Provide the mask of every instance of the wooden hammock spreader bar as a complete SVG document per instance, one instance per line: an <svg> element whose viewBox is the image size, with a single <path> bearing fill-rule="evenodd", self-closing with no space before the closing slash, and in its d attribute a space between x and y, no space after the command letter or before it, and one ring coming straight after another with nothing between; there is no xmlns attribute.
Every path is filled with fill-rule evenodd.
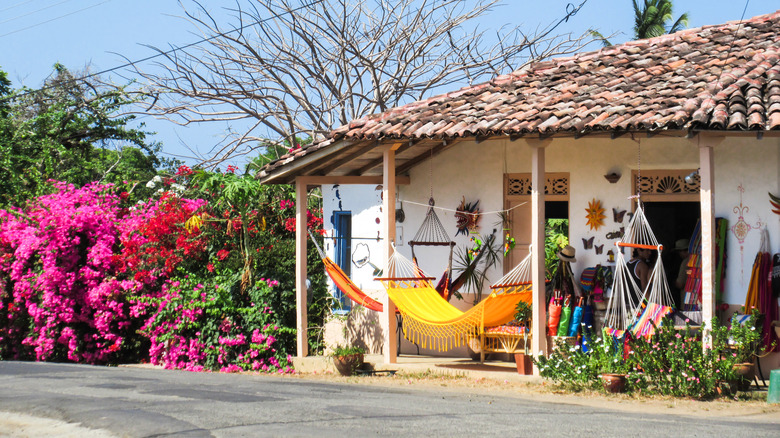
<svg viewBox="0 0 780 438"><path fill-rule="evenodd" d="M528 281L521 281L523 282L507 283L495 285L491 285L490 288L493 289L503 288L510 287L523 286L532 284L532 282Z"/></svg>
<svg viewBox="0 0 780 438"><path fill-rule="evenodd" d="M414 245L433 246L454 246L456 243L452 241L450 242L436 242L416 241L408 241L409 245L414 246Z"/></svg>
<svg viewBox="0 0 780 438"><path fill-rule="evenodd" d="M431 281L437 279L434 277L391 277L385 278L379 277L375 277L374 280L379 281L409 281L424 280Z"/></svg>
<svg viewBox="0 0 780 438"><path fill-rule="evenodd" d="M621 247L628 247L642 249L659 250L659 251L663 249L663 245L658 245L656 246L643 244L639 244L624 242L620 242L620 241L615 243L616 246Z"/></svg>

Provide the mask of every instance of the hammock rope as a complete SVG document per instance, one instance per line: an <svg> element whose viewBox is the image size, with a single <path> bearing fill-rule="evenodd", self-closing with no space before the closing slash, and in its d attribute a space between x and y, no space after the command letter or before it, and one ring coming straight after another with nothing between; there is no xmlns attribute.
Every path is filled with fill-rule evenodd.
<svg viewBox="0 0 780 438"><path fill-rule="evenodd" d="M631 275L630 270L621 250L617 250L616 267L613 288L605 318L605 327L608 333L616 337L620 337L629 329L636 325L638 321L648 321L643 312L649 310L657 315L671 312L673 305L673 300L666 276L661 257L663 246L659 244L645 216L642 203L637 199L637 209L631 219L622 239L615 244L619 248L643 248L657 251L658 256L654 266L649 276L647 285L643 291ZM642 332L652 334L652 330L648 330L644 323L640 328ZM634 302L634 296L640 297L638 302ZM659 312L658 306L663 307Z"/></svg>
<svg viewBox="0 0 780 438"><path fill-rule="evenodd" d="M452 262L455 244L450 238L434 209L435 203L434 198L431 196L429 200L429 207L425 217L419 229L409 244L412 254L412 259L416 262L417 258L415 252L415 246L449 246L450 249L449 254L448 261L440 287L443 295L448 301L452 294L451 288L452 278Z"/></svg>
<svg viewBox="0 0 780 438"><path fill-rule="evenodd" d="M426 276L416 265L395 251L389 261L387 271L391 277L376 278L384 284L390 298L395 304L404 318L403 334L407 339L423 347L444 351L466 344L469 338L477 337L484 332L485 327L503 325L513 319L517 303L522 300L531 303L532 297L530 279L530 255L506 276L512 274L523 280L515 282L497 282L490 295L478 304L465 312L455 307L440 296L430 283L431 277ZM529 272L524 278L518 273L524 270Z"/></svg>

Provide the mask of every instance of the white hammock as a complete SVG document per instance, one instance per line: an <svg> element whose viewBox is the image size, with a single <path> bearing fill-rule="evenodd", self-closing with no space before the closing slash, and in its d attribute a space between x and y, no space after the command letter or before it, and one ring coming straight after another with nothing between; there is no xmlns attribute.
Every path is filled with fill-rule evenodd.
<svg viewBox="0 0 780 438"><path fill-rule="evenodd" d="M657 304L663 306L673 307L673 300L664 269L661 255L663 247L659 244L650 227L643 210L643 206L639 203L637 209L628 225L623 237L616 245L620 248L647 248L658 252L658 257L649 277L647 286L645 290L640 290L640 286L636 284L623 255L622 250L617 250L616 269L612 291L605 319L605 327L615 330L623 331L629 328L638 317L642 302ZM633 296L641 296L638 302L634 302Z"/></svg>

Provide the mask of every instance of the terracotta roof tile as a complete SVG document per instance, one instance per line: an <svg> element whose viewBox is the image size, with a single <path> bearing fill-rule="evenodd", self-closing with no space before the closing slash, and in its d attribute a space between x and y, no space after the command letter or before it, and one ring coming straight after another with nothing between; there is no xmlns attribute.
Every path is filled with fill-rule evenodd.
<svg viewBox="0 0 780 438"><path fill-rule="evenodd" d="M391 138L458 137L472 135L547 135L565 132L569 134L597 131L662 130L666 129L765 130L780 130L780 12L743 21L686 30L670 35L627 43L573 56L539 62L512 73L498 76L487 82L436 96L353 121L332 131L325 144L310 145L298 152L305 155L341 139L361 140ZM289 156L267 166L261 174L267 174L288 162Z"/></svg>

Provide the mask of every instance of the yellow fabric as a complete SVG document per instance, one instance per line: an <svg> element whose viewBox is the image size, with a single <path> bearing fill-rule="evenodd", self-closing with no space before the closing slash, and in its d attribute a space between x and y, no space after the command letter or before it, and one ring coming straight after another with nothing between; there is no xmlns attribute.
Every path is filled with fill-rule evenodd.
<svg viewBox="0 0 780 438"><path fill-rule="evenodd" d="M483 333L485 327L495 326L505 324L513 319L517 303L521 300L531 304L532 296L530 285L496 290L478 304L465 312L458 309L441 297L428 281L413 280L408 282L389 281L385 283L389 297L397 307L404 318L403 331L406 338L422 347L443 351L463 345L472 337L476 337Z"/></svg>
<svg viewBox="0 0 780 438"><path fill-rule="evenodd" d="M745 309L745 313L750 313L751 309L759 309L759 293L760 283L763 279L760 277L762 252L759 252L756 257L751 274L751 279L748 287L746 299L744 307Z"/></svg>

